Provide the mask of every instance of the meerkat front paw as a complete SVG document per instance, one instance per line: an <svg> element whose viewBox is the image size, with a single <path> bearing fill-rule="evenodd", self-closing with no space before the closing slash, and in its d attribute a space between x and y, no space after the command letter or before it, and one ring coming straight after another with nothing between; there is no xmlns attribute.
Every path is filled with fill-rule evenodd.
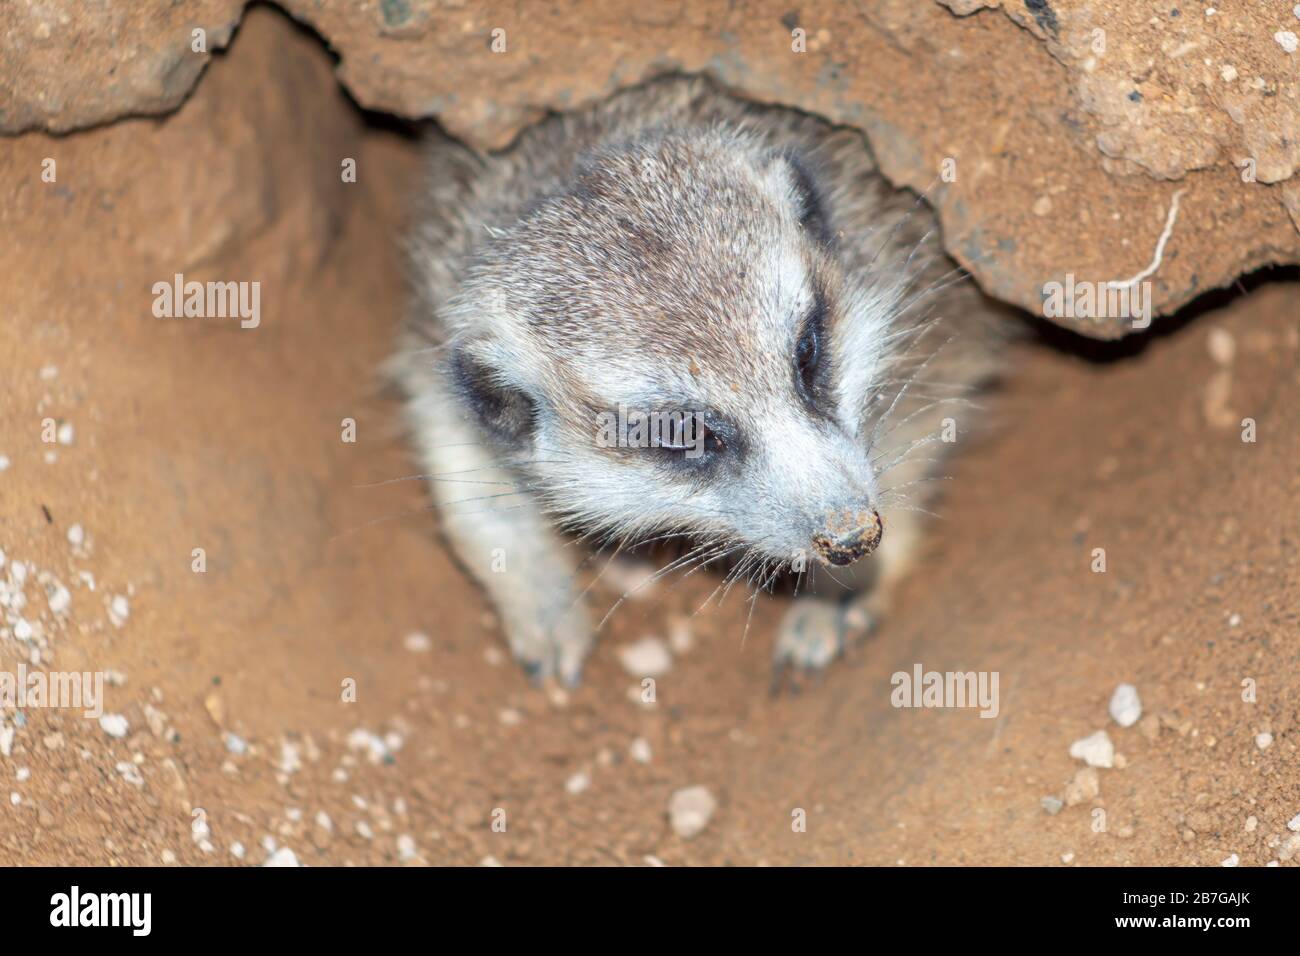
<svg viewBox="0 0 1300 956"><path fill-rule="evenodd" d="M799 690L798 677L819 674L851 645L864 638L872 630L874 618L863 602L847 601L807 596L793 600L779 627L773 654L773 692L777 694L788 680L792 690Z"/></svg>
<svg viewBox="0 0 1300 956"><path fill-rule="evenodd" d="M506 638L514 657L531 679L538 683L554 676L569 687L579 682L584 661L593 641L594 630L586 609L575 600L548 608L526 611L514 608L503 618Z"/></svg>

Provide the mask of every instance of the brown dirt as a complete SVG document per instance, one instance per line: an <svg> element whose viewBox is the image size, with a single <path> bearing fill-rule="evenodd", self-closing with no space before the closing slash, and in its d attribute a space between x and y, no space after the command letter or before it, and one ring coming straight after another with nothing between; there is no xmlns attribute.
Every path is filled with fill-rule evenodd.
<svg viewBox="0 0 1300 956"><path fill-rule="evenodd" d="M7 557L54 574L73 593L70 613L52 613L32 572L26 590L36 638L0 637L0 670L12 671L37 648L44 668L118 672L105 706L131 725L121 740L70 710L0 708L0 726L15 732L1 764L0 863L230 863L266 860L270 839L307 864L409 862L445 863L871 863L1147 864L1297 863L1300 840L1286 825L1300 810L1300 533L1299 328L1293 283L1266 284L1135 345L1101 347L1055 336L1018 344L1007 383L989 399L992 432L957 460L924 570L910 581L893 616L865 646L799 695L768 694L770 640L785 599L761 597L745 633L749 607L737 594L689 619L695 643L658 682L654 706L633 702L617 649L698 609L719 581L699 574L621 608L591 659L583 686L567 694L533 686L507 661L486 604L441 548L418 481L368 485L416 471L378 377L404 301L396 241L415 163L409 141L362 125L339 101L318 48L259 10L181 110L167 121L137 120L61 139L28 133L5 150L0 253L6 386L0 394L0 547ZM256 329L151 316L151 284L183 269L191 278L261 279L263 324ZM890 676L919 662L928 669L999 671L1002 713L989 721L968 710L894 709ZM1070 743L1105 727L1123 760L1054 816L1041 798L1062 797L1084 764L1068 755ZM671 793L704 784L719 802L708 828L689 841L674 835L664 813ZM1108 697L1121 680L1138 686L1145 718L1126 730L1107 718ZM74 424L72 445L42 444L43 417ZM118 628L106 612L110 595L129 596L130 617ZM39 183L40 157L60 156L60 186ZM339 156L358 158L359 182L338 184ZM1207 347L1227 334L1236 351L1225 365ZM196 814L209 824L211 853L193 835ZM340 442L340 421L357 420L358 442ZM248 741L246 755L228 751L222 730ZM628 756L638 736L653 754L645 765ZM1243 417L1256 420L1258 441L1241 441ZM191 571L192 549L206 549L207 572ZM431 637L428 651L404 646L415 631ZM357 731L392 736L386 753ZM74 522L87 534L80 550L66 540ZM1092 572L1093 548L1105 548L1106 572ZM806 810L806 833L791 830L794 810Z"/></svg>

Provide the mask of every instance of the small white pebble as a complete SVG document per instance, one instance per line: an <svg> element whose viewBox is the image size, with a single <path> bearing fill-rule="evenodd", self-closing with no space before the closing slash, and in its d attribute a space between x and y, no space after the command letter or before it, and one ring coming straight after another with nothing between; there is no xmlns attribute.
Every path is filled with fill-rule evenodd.
<svg viewBox="0 0 1300 956"><path fill-rule="evenodd" d="M1255 741L1256 745L1261 751L1267 749L1273 742L1273 735L1268 732L1261 732L1255 736Z"/></svg>
<svg viewBox="0 0 1300 956"><path fill-rule="evenodd" d="M238 841L234 841L230 846L230 851L231 855L240 860L245 859L246 850L243 844Z"/></svg>
<svg viewBox="0 0 1300 956"><path fill-rule="evenodd" d="M58 427L56 435L58 443L64 445L69 445L73 444L74 438L74 430L73 425L69 422L65 422Z"/></svg>
<svg viewBox="0 0 1300 956"><path fill-rule="evenodd" d="M71 525L67 530L66 536L69 543L75 547L80 547L84 541L84 529L79 523Z"/></svg>
<svg viewBox="0 0 1300 956"><path fill-rule="evenodd" d="M1242 622L1242 618L1240 614L1234 613L1229 616L1228 622L1229 626L1235 628L1240 626Z"/></svg>
<svg viewBox="0 0 1300 956"><path fill-rule="evenodd" d="M1294 832L1300 832L1300 814L1296 814L1287 824L1288 829Z"/></svg>
<svg viewBox="0 0 1300 956"><path fill-rule="evenodd" d="M1114 764L1114 746L1105 730L1100 730L1088 737L1078 740L1071 744L1069 754L1072 758L1084 760L1090 767L1111 768Z"/></svg>
<svg viewBox="0 0 1300 956"><path fill-rule="evenodd" d="M10 458L6 455L0 454L0 472L7 470L10 466Z"/></svg>
<svg viewBox="0 0 1300 956"><path fill-rule="evenodd" d="M321 810L314 816L314 821L318 827L328 832L333 832L333 824L331 819L325 811Z"/></svg>
<svg viewBox="0 0 1300 956"><path fill-rule="evenodd" d="M128 618L130 613L129 600L124 596L118 595L113 597L110 603L109 612L110 619L115 626L120 628Z"/></svg>
<svg viewBox="0 0 1300 956"><path fill-rule="evenodd" d="M397 846L399 857L402 861L407 861L415 859L417 855L417 850L415 842L409 835L403 834L397 838Z"/></svg>
<svg viewBox="0 0 1300 956"><path fill-rule="evenodd" d="M580 794L588 789L591 782L590 777L586 772L580 771L568 778L565 785L567 792L574 795Z"/></svg>
<svg viewBox="0 0 1300 956"><path fill-rule="evenodd" d="M56 614L61 614L69 609L71 601L71 595L67 588L60 584L55 587L48 597L48 604L51 611Z"/></svg>
<svg viewBox="0 0 1300 956"><path fill-rule="evenodd" d="M1252 815L1245 820L1245 831L1249 833L1255 831L1258 825L1258 818Z"/></svg>
<svg viewBox="0 0 1300 956"><path fill-rule="evenodd" d="M162 850L161 856L162 862L166 865L171 865L175 863L177 859L175 852L168 848Z"/></svg>
<svg viewBox="0 0 1300 956"><path fill-rule="evenodd" d="M668 806L668 814L672 828L678 836L688 840L704 830L716 809L716 800L705 786L692 786L675 791L670 798Z"/></svg>
<svg viewBox="0 0 1300 956"><path fill-rule="evenodd" d="M222 734L223 742L228 752L237 755L242 755L247 753L248 747L247 743L244 739L233 733L227 731Z"/></svg>
<svg viewBox="0 0 1300 956"><path fill-rule="evenodd" d="M671 654L663 641L655 637L647 637L619 649L620 662L628 673L636 677L657 677L666 673L671 669L672 661Z"/></svg>
<svg viewBox="0 0 1300 956"><path fill-rule="evenodd" d="M406 649L412 652L425 652L430 650L432 646L431 640L426 634L419 632L414 632L409 634L405 637L403 642Z"/></svg>
<svg viewBox="0 0 1300 956"><path fill-rule="evenodd" d="M1134 725L1141 718L1142 710L1140 699L1136 688L1133 684L1122 683L1116 687L1109 704L1109 712L1111 717L1121 726L1126 728Z"/></svg>
<svg viewBox="0 0 1300 956"><path fill-rule="evenodd" d="M119 714L104 714L99 719L100 726L110 737L119 738L125 737L129 729L129 724L125 717Z"/></svg>
<svg viewBox="0 0 1300 956"><path fill-rule="evenodd" d="M1283 30L1276 32L1273 36L1275 40L1287 54L1295 53L1300 46L1300 40L1295 32Z"/></svg>
<svg viewBox="0 0 1300 956"><path fill-rule="evenodd" d="M282 847L274 851L263 864L264 867L299 867L300 864L292 850L286 847Z"/></svg>
<svg viewBox="0 0 1300 956"><path fill-rule="evenodd" d="M1224 65L1220 71L1222 80L1229 83L1234 81L1237 78L1238 74L1237 70L1232 65Z"/></svg>
<svg viewBox="0 0 1300 956"><path fill-rule="evenodd" d="M355 828L358 835L367 840L372 840L374 836L373 830L366 821L362 820L356 823Z"/></svg>
<svg viewBox="0 0 1300 956"><path fill-rule="evenodd" d="M1074 861L1075 855L1073 852L1068 852L1061 855L1061 862L1068 865Z"/></svg>
<svg viewBox="0 0 1300 956"><path fill-rule="evenodd" d="M22 797L18 792L14 791L10 795L10 801L12 805L17 806L22 802Z"/></svg>
<svg viewBox="0 0 1300 956"><path fill-rule="evenodd" d="M18 782L24 782L30 778L30 769L25 767L17 769L15 776Z"/></svg>
<svg viewBox="0 0 1300 956"><path fill-rule="evenodd" d="M637 762L643 764L648 764L652 758L652 753L650 745L648 741L641 737L637 737L631 743L629 749L629 753L632 759Z"/></svg>
<svg viewBox="0 0 1300 956"><path fill-rule="evenodd" d="M1224 366L1229 365L1233 362L1236 352L1236 346L1234 337L1228 330L1220 326L1212 327L1207 338L1207 348L1212 359L1217 363ZM1226 79L1226 73L1232 67L1225 67L1224 71Z"/></svg>
<svg viewBox="0 0 1300 956"><path fill-rule="evenodd" d="M1222 861L1221 866L1228 867L1236 867L1239 863L1239 858L1238 854L1234 853Z"/></svg>
<svg viewBox="0 0 1300 956"><path fill-rule="evenodd" d="M24 641L28 640L32 637L34 632L30 623L24 618L19 617L13 627L13 635L16 639Z"/></svg>

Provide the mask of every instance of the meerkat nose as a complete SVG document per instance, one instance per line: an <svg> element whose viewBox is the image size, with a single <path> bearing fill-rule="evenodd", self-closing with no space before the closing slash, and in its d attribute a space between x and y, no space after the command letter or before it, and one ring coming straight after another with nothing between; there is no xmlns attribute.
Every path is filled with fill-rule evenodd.
<svg viewBox="0 0 1300 956"><path fill-rule="evenodd" d="M865 510L844 509L824 516L822 529L813 535L812 541L817 554L828 563L837 566L846 566L875 550L880 543L883 533L883 526L877 511L873 509Z"/></svg>

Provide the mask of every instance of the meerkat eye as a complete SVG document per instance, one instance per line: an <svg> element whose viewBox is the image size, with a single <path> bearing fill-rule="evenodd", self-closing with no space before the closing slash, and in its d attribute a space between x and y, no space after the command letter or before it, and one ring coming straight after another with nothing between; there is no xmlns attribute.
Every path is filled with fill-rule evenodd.
<svg viewBox="0 0 1300 956"><path fill-rule="evenodd" d="M657 443L661 463L673 472L695 478L703 478L739 460L744 454L744 441L735 424L716 412L711 412L706 416L699 413L690 414L682 430Z"/></svg>
<svg viewBox="0 0 1300 956"><path fill-rule="evenodd" d="M804 321L794 352L794 369L797 388L801 396L811 408L817 409L825 391L823 384L824 373L825 326L827 307L823 294L818 292L812 309Z"/></svg>

